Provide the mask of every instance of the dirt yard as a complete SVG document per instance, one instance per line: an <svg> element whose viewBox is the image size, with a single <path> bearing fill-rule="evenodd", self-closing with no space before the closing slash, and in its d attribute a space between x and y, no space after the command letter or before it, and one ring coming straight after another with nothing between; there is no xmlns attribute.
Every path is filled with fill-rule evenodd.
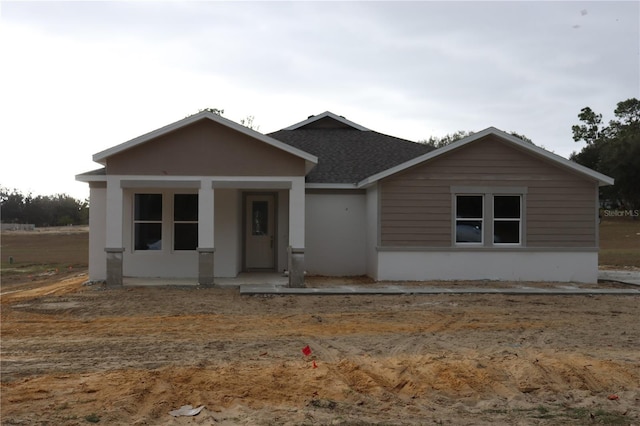
<svg viewBox="0 0 640 426"><path fill-rule="evenodd" d="M432 424L475 425L640 424L640 342L639 297L629 296L501 296L497 295L395 296L303 296L247 297L231 289L135 288L109 289L99 286L81 286L87 276L67 269L52 276L42 275L25 282L2 286L1 420L3 425L84 425L92 423L115 425L299 425ZM169 412L187 404L206 407L196 417L172 417ZM312 353L306 357L301 350L308 345Z"/></svg>
<svg viewBox="0 0 640 426"><path fill-rule="evenodd" d="M87 228L65 228L26 233L1 233L2 254L0 379L0 420L3 425L85 425L93 423L113 425L356 425L379 424L523 425L594 424L640 425L640 298L636 296L504 296L496 295L394 296L302 296L248 297L229 289L131 288L107 289L101 286L86 286ZM601 267L636 269L640 268L640 229L637 222L603 221L601 228ZM195 417L173 417L168 413L186 404L206 407ZM309 286L341 284L344 280L310 279ZM431 286L488 285L481 283L426 283ZM370 286L379 285L362 278L351 284ZM509 287L513 283L490 283L494 287ZM605 287L625 287L619 284L600 283ZM301 352L308 344L311 352L307 357Z"/></svg>

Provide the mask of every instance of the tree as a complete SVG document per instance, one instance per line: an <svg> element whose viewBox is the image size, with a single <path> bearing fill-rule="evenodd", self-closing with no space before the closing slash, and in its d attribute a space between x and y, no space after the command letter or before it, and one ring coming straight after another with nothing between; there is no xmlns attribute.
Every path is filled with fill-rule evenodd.
<svg viewBox="0 0 640 426"><path fill-rule="evenodd" d="M469 136L473 134L473 131L457 131L451 134L447 134L442 137L438 137L430 136L429 139L423 140L418 142L420 143L431 146L435 148L440 148L448 145L459 140Z"/></svg>
<svg viewBox="0 0 640 426"><path fill-rule="evenodd" d="M583 108L578 116L582 124L572 126L573 138L576 142L584 141L586 145L581 151L572 153L570 159L580 164L615 178L615 185L601 189L601 200L628 209L640 209L640 101L634 97L618 103L614 111L615 119L609 121L608 125L603 125L602 114L597 114L588 107Z"/></svg>
<svg viewBox="0 0 640 426"><path fill-rule="evenodd" d="M203 108L205 109L200 109L199 112L207 111L217 115L222 116L224 113L224 109L210 108Z"/></svg>
<svg viewBox="0 0 640 426"><path fill-rule="evenodd" d="M240 120L240 124L253 130L254 130L258 131L260 126L259 125L255 125L254 122L255 117L251 115L249 115L245 118Z"/></svg>
<svg viewBox="0 0 640 426"><path fill-rule="evenodd" d="M38 196L34 197L30 194L24 195L15 189L11 190L0 188L0 217L3 223L27 223L39 226L56 226L88 224L89 204L87 200L81 201L64 194L59 194L52 196Z"/></svg>
<svg viewBox="0 0 640 426"><path fill-rule="evenodd" d="M442 137L436 137L432 136L425 140L419 141L420 143L431 146L435 148L440 148L467 137L472 135L476 132L472 131L464 131L460 130ZM526 142L533 144L532 140L525 136L514 131L511 131L510 134Z"/></svg>

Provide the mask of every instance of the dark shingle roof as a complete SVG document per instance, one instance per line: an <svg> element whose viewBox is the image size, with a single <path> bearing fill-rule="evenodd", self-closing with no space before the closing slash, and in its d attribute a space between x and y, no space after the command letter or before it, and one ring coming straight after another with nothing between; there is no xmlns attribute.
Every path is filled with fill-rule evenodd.
<svg viewBox="0 0 640 426"><path fill-rule="evenodd" d="M280 130L267 135L318 157L318 165L307 175L306 182L311 183L357 183L363 179L407 161L431 151L432 147L372 131L364 131L351 128L310 128L306 127L293 130Z"/></svg>

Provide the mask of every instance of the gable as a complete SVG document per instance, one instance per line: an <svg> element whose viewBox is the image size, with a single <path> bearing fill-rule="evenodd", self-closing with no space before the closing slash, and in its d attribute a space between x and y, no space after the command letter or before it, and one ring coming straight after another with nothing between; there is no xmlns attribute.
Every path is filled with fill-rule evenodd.
<svg viewBox="0 0 640 426"><path fill-rule="evenodd" d="M196 121L106 157L106 174L133 175L176 175L199 176L215 175L220 176L305 176L305 159L275 147L244 133L212 120L205 119Z"/></svg>
<svg viewBox="0 0 640 426"><path fill-rule="evenodd" d="M395 175L400 179L405 175L411 175L415 178L420 177L467 184L503 185L509 182L556 182L560 181L567 182L586 183L590 188L597 179L588 179L576 172L567 169L556 163L533 155L495 135L488 135L464 146L435 157ZM391 175L387 180L393 179Z"/></svg>
<svg viewBox="0 0 640 426"><path fill-rule="evenodd" d="M489 137L504 144L510 148L518 150L534 159L539 159L581 177L586 180L596 182L601 186L614 184L614 179L543 149L492 127L491 127L446 146L410 160L404 163L368 177L358 183L358 187L366 187L380 180L413 167L440 157L444 157L450 153L462 150L467 150L469 146L475 145L478 141Z"/></svg>
<svg viewBox="0 0 640 426"><path fill-rule="evenodd" d="M334 118L329 116L326 116L310 122L297 128L296 130L307 129L305 130L318 129L354 129L352 126L342 121L337 120Z"/></svg>
<svg viewBox="0 0 640 426"><path fill-rule="evenodd" d="M337 115L326 110L324 113L316 115L310 115L307 119L283 129L284 130L315 129L325 129L329 128L334 129L351 129L363 131L370 131L367 128L351 121L342 116Z"/></svg>

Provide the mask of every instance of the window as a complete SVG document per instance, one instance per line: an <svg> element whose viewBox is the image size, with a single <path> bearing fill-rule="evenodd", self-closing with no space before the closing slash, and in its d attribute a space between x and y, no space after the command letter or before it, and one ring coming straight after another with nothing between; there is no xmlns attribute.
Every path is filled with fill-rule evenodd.
<svg viewBox="0 0 640 426"><path fill-rule="evenodd" d="M520 244L521 224L521 196L517 195L494 195L493 200L493 244Z"/></svg>
<svg viewBox="0 0 640 426"><path fill-rule="evenodd" d="M252 201L252 235L256 236L259 235L267 235L269 231L268 228L269 219L268 216L268 201Z"/></svg>
<svg viewBox="0 0 640 426"><path fill-rule="evenodd" d="M483 237L484 197L481 195L456 195L456 243L483 243Z"/></svg>
<svg viewBox="0 0 640 426"><path fill-rule="evenodd" d="M134 210L134 251L148 251L153 250L158 251L170 249L175 251L196 250L198 245L198 194L173 193L168 191L161 193L136 193L133 198Z"/></svg>
<svg viewBox="0 0 640 426"><path fill-rule="evenodd" d="M161 250L162 246L162 194L135 194L134 203L134 244L135 250Z"/></svg>
<svg viewBox="0 0 640 426"><path fill-rule="evenodd" d="M174 237L173 246L174 250L196 250L198 243L198 194L174 194L174 215L173 219L174 227Z"/></svg>
<svg viewBox="0 0 640 426"><path fill-rule="evenodd" d="M505 186L454 186L450 187L455 217L452 218L453 225L452 236L453 244L464 247L491 247L524 246L526 242L526 219L525 215L527 187Z"/></svg>

